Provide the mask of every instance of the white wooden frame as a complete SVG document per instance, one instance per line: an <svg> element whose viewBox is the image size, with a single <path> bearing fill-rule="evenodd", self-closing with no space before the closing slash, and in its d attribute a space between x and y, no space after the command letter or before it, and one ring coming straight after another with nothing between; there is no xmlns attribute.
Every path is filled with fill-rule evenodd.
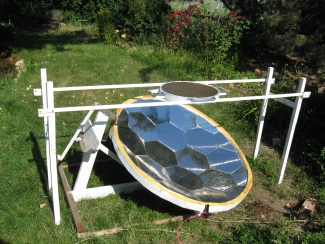
<svg viewBox="0 0 325 244"><path fill-rule="evenodd" d="M38 110L38 116L44 118L44 128L46 147L46 153L48 180L48 188L52 190L52 196L55 224L59 226L60 222L59 191L58 186L57 160L62 160L68 151L74 141L78 140L78 136L86 123L90 123L89 118L94 111L99 111L92 127L97 138L100 142L104 131L106 123L108 119L100 110L132 107L155 106L159 106L181 104L192 104L241 101L254 100L262 100L262 105L258 125L256 142L254 152L254 160L258 155L267 107L269 98L277 101L293 108L292 115L279 170L279 179L278 183L281 184L283 179L293 137L303 98L309 98L310 92L304 92L306 82L306 78L300 78L299 85L297 93L277 94L270 93L271 86L274 82L273 75L274 70L271 66L268 70L266 79L228 80L194 81L203 84L217 84L236 83L265 82L264 94L259 96L252 96L225 98L219 98L214 101L195 102L187 101L150 103L120 104L100 105L56 108L54 104L54 92L72 91L128 88L151 87L160 87L163 83L130 84L120 85L76 86L78 87L53 87L53 81L47 81L46 69L41 69L41 89L34 89L34 96L42 96L43 108ZM112 193L116 193L127 190L131 191L139 186L138 182L92 188L87 189L87 185L89 178L97 153L89 154L86 153L83 160L74 188L71 192L75 201L85 199L102 197ZM56 148L56 130L55 117L57 112L75 112L78 111L89 111L87 115L80 125L73 137L64 151L61 155L57 155ZM98 148L118 162L118 157L99 142ZM285 99L288 97L296 97L295 102Z"/></svg>

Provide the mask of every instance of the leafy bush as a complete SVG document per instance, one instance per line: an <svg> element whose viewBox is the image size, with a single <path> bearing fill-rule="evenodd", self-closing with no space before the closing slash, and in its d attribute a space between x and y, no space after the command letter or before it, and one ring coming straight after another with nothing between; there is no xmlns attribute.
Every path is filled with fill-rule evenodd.
<svg viewBox="0 0 325 244"><path fill-rule="evenodd" d="M116 1L110 1L110 9L114 17L114 21L118 29L122 30L126 33L135 37L145 35L143 36L147 36L156 33L161 33L163 28L166 24L165 16L170 9L169 3L168 5L165 0L158 0L154 1L150 0L118 0Z"/></svg>
<svg viewBox="0 0 325 244"><path fill-rule="evenodd" d="M60 20L65 23L68 23L73 25L76 26L78 25L79 21L81 18L80 14L76 14L75 12L70 10L67 10L62 12L62 15Z"/></svg>
<svg viewBox="0 0 325 244"><path fill-rule="evenodd" d="M75 25L80 24L80 21L87 21L87 23L92 24L96 23L98 19L98 13L106 10L110 11L109 22L105 21L101 18L101 30L109 28L112 29L113 24L116 29L121 30L134 38L141 37L141 38L163 33L166 25L165 15L170 11L170 6L166 0L157 0L153 1L149 0L54 0L49 2L42 0L34 0L28 1L20 0L10 1L0 0L1 8L3 7L9 10L7 16L0 16L4 20L8 21L9 17L22 21L22 17L31 19L36 17L39 18L46 10L56 8L62 9L62 13L60 19L61 21ZM103 24L111 25L108 27L103 27ZM33 21L40 23L43 21Z"/></svg>
<svg viewBox="0 0 325 244"><path fill-rule="evenodd" d="M98 13L98 25L100 34L107 43L116 42L118 37L116 34L115 30L117 30L122 38L125 35L133 40L138 40L149 39L154 35L161 34L164 26L166 26L165 16L170 7L164 0L155 1L143 0L139 0L135 1L131 0L123 1L125 0L109 1L109 8L101 9Z"/></svg>
<svg viewBox="0 0 325 244"><path fill-rule="evenodd" d="M63 21L68 23L77 24L79 20L87 20L89 24L90 23L95 23L97 19L97 13L102 9L109 9L109 7L110 1L100 0L66 0L62 0L61 5L63 9L62 18Z"/></svg>
<svg viewBox="0 0 325 244"><path fill-rule="evenodd" d="M47 21L49 16L47 16L46 11L50 5L46 1L42 0L34 0L26 1L20 0L10 1L0 0L0 19L8 22L13 25L32 26ZM56 7L55 2L57 1L53 1L53 7Z"/></svg>
<svg viewBox="0 0 325 244"><path fill-rule="evenodd" d="M111 11L107 10L102 10L98 12L98 22L97 20L99 32L101 39L105 41L106 43L110 44L115 42L116 35L115 30L115 26L112 14L111 15Z"/></svg>
<svg viewBox="0 0 325 244"><path fill-rule="evenodd" d="M324 184L325 174L325 127L324 123L325 115L324 106L325 98L323 94L312 93L312 94L308 99L304 100L303 107L298 121L297 130L297 135L300 139L299 151L297 151L300 166L306 169L307 173L313 177L319 184ZM324 204L325 206L325 196L323 192Z"/></svg>
<svg viewBox="0 0 325 244"><path fill-rule="evenodd" d="M308 63L309 68L314 71L318 71L325 68L325 48L323 44L325 36L324 27L321 23L325 21L325 16L323 12L325 5L325 1L303 0L284 1L280 0L259 1L237 0L222 0L226 7L231 10L247 16L255 26L248 32L246 45L255 51L257 47L266 47L272 52L282 56L291 57Z"/></svg>
<svg viewBox="0 0 325 244"><path fill-rule="evenodd" d="M217 9L211 15L209 12L210 7L201 0L198 5L194 4L190 4L186 10L178 10L167 16L170 26L166 31L169 37L168 42L168 46L175 49L182 48L193 51L199 55L204 60L205 72L209 79L220 78L227 78L229 72L230 72L236 68L238 60L236 46L240 41L244 30L248 28L249 24L245 16L238 16L236 12L234 12L223 14L217 13Z"/></svg>

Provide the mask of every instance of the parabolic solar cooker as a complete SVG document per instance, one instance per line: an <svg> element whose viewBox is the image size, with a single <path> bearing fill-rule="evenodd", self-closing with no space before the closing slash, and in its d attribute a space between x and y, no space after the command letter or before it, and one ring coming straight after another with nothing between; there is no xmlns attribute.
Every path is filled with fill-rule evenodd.
<svg viewBox="0 0 325 244"><path fill-rule="evenodd" d="M217 88L203 84L187 82L173 82L162 85L159 89L156 96L139 97L128 100L123 104L150 103L156 102L158 105L151 106L125 108L117 110L117 119L110 131L110 135L117 154L125 167L132 175L138 181L146 188L156 195L181 207L196 211L202 211L208 204L210 213L226 211L238 205L248 193L252 185L252 175L250 167L243 153L231 136L217 123L196 109L188 105L159 105L159 103L169 101L184 101L188 100L197 101L209 101L217 99L220 94Z"/></svg>

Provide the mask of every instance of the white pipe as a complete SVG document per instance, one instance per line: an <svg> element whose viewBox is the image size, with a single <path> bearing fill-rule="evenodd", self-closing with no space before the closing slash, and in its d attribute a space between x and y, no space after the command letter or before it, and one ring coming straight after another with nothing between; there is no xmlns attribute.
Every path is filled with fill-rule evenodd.
<svg viewBox="0 0 325 244"><path fill-rule="evenodd" d="M161 102L146 103L120 104L103 105L89 106L65 107L49 109L38 109L38 116L41 117L47 116L49 113L66 112L78 111L99 110L107 109L128 108L142 107L155 106L177 105L192 104L204 104L222 102L230 102L237 101L254 100L265 99L266 97L271 98L292 97L296 97L300 96L305 97L309 97L310 92L304 92L300 93L279 94L264 96L266 95L256 96L237 97L231 98L221 98L211 101L193 102L189 101Z"/></svg>
<svg viewBox="0 0 325 244"><path fill-rule="evenodd" d="M264 93L265 97L262 103L258 125L257 131L256 142L254 150L253 158L256 159L257 155L258 155L261 139L263 129L265 120L265 117L267 109L268 101L270 94L269 95L270 91L272 82L271 81L273 74L274 68L270 67L268 69L265 87L264 88Z"/></svg>
<svg viewBox="0 0 325 244"><path fill-rule="evenodd" d="M292 142L295 129L298 119L303 97L296 97L295 104L295 106L292 113L289 127L289 131L287 137L284 148L284 150L281 161L281 164L279 172L279 177L278 184L281 184L284 176L284 174L286 167L289 154ZM300 82L299 84L298 91L304 91L306 83L306 78L300 78Z"/></svg>
<svg viewBox="0 0 325 244"><path fill-rule="evenodd" d="M107 89L111 89L130 88L151 87L157 87L166 84L166 82L162 83L158 83L132 84L127 84L107 85L87 86L67 87L59 87L52 89L55 91L69 91L86 90ZM188 82L204 84L216 84L235 83L244 83L261 82L265 82L265 79L252 79L246 80L240 79L242 80L219 80L199 81L181 81L184 82ZM178 81L174 81L172 82L176 82Z"/></svg>
<svg viewBox="0 0 325 244"><path fill-rule="evenodd" d="M54 93L55 92L64 91L72 91L91 90L112 89L130 88L151 87L158 87L164 84L166 84L166 82L162 83L157 83L135 84L129 84L107 85L86 86L68 87L57 87L53 88ZM220 80L198 81L181 81L184 82L190 82L204 84L208 85L217 84L238 83L250 83L261 82L265 82L265 79L249 79L245 80L242 79L238 80ZM39 96L41 95L40 90L36 88L35 90L34 88L34 94L35 96ZM272 79L273 84L275 80L276 79ZM176 82L178 81L174 81L172 82Z"/></svg>

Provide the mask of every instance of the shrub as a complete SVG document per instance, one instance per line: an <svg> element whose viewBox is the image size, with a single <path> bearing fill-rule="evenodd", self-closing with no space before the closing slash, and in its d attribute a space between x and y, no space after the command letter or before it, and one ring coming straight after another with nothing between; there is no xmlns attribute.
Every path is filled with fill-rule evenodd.
<svg viewBox="0 0 325 244"><path fill-rule="evenodd" d="M52 4L48 4L46 1L40 0L34 0L26 1L20 0L10 1L0 0L0 20L6 21L6 23L10 22L10 24L17 26L28 26L35 27L35 24L43 23L47 21L49 16L47 16L46 11L49 7L54 8L56 7L54 0Z"/></svg>
<svg viewBox="0 0 325 244"><path fill-rule="evenodd" d="M209 6L201 0L198 5L194 4L190 4L186 10L181 10L175 11L166 17L169 22L169 28L165 30L168 34L168 46L175 49L182 48L196 52L204 60L205 72L209 79L218 77L219 78L226 78L228 72L235 69L238 61L238 57L236 49L236 45L240 42L242 36L243 30L247 29L249 25L249 21L247 21L245 16L238 16L236 12L234 12L223 14L217 13L217 9L214 13L209 14Z"/></svg>
<svg viewBox="0 0 325 244"><path fill-rule="evenodd" d="M100 0L62 0L61 5L63 9L62 18L63 21L69 23L76 25L76 23L77 25L79 20L87 20L89 24L90 23L95 23L97 20L97 13L102 9L109 9L109 7L110 1Z"/></svg>
<svg viewBox="0 0 325 244"><path fill-rule="evenodd" d="M110 10L102 10L98 12L98 16L97 20L99 32L101 39L105 41L106 43L110 44L115 42L116 33L115 32L115 27L113 17Z"/></svg>
<svg viewBox="0 0 325 244"><path fill-rule="evenodd" d="M162 27L166 25L165 17L170 8L169 4L164 0L154 0L156 1L148 0L118 0L116 1L110 1L110 9L114 17L114 22L117 28L124 31L126 33L128 33L136 38L138 36L149 36L155 33L162 33Z"/></svg>
<svg viewBox="0 0 325 244"><path fill-rule="evenodd" d="M126 34L134 40L150 39L154 35L161 34L166 24L165 14L170 10L170 6L163 0L152 1L146 0L138 0L136 1L130 0L109 1L109 8L103 9L99 11L97 21L100 34L107 43L117 42L115 30L119 30L121 35Z"/></svg>
<svg viewBox="0 0 325 244"><path fill-rule="evenodd" d="M221 0L229 10L240 12L240 14L245 15L254 23L254 28L251 28L247 36L247 40L246 45L255 51L258 46L266 47L272 52L282 56L292 57L298 60L303 60L309 64L311 71L320 71L325 68L325 64L324 60L325 54L324 40L325 36L324 27L323 23L325 19L323 11L325 5L325 1L303 0L294 0L290 1L276 0L263 1L233 0Z"/></svg>

